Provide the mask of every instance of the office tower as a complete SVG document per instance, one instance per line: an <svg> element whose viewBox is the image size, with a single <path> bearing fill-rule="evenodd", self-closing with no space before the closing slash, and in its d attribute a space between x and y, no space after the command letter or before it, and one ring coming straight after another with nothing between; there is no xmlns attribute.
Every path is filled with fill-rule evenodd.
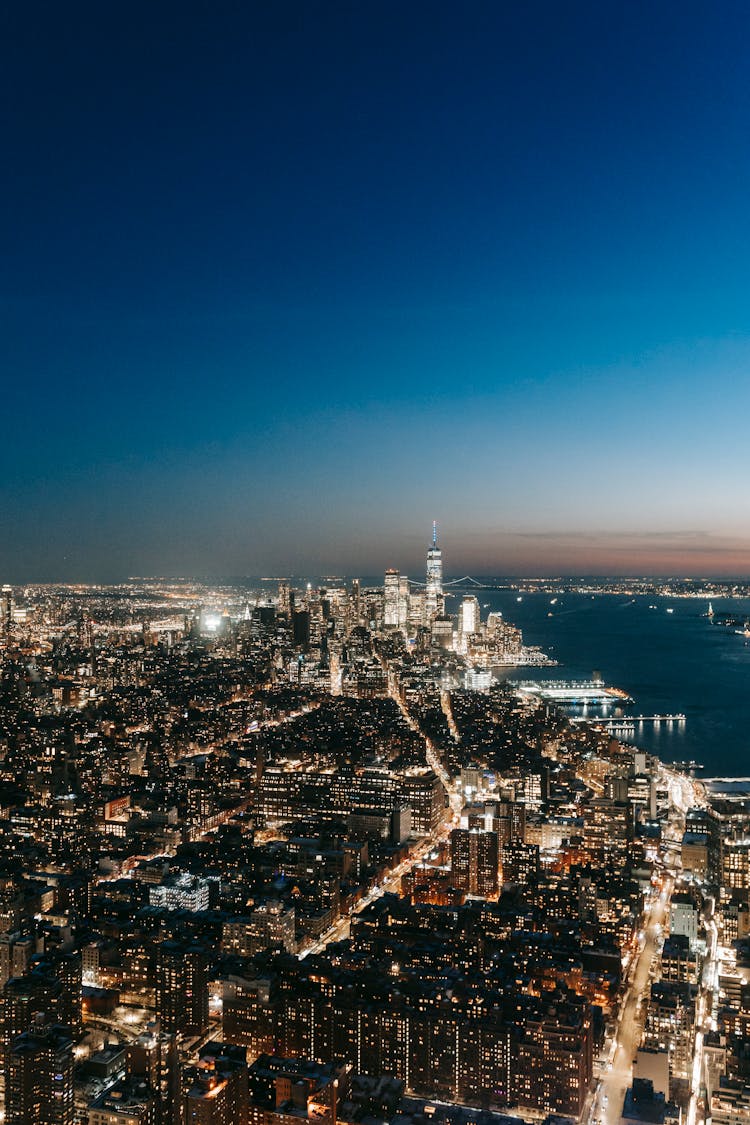
<svg viewBox="0 0 750 1125"><path fill-rule="evenodd" d="M309 610L299 610L293 612L293 640L294 644L299 646L308 647L310 643L311 633L311 615Z"/></svg>
<svg viewBox="0 0 750 1125"><path fill-rule="evenodd" d="M445 814L446 794L441 781L431 770L420 773L410 774L403 777L397 799L400 805L411 810L412 826L412 834L416 836L430 835L436 832Z"/></svg>
<svg viewBox="0 0 750 1125"><path fill-rule="evenodd" d="M167 1033L200 1034L208 1029L208 970L206 953L202 946L185 942L165 941L157 948L156 977L156 1007L162 1030Z"/></svg>
<svg viewBox="0 0 750 1125"><path fill-rule="evenodd" d="M385 572L384 591L384 627L389 628L405 628L408 620L409 604L409 586L408 577L399 573L397 569L390 569Z"/></svg>
<svg viewBox="0 0 750 1125"><path fill-rule="evenodd" d="M584 826L583 836L585 849L596 863L612 860L622 863L626 857L629 826L628 805L601 797L590 800L582 809Z"/></svg>
<svg viewBox="0 0 750 1125"><path fill-rule="evenodd" d="M441 550L437 544L436 522L433 522L433 530L432 541L427 553L427 561L425 595L425 618L428 624L436 614L442 613L443 605L442 573L442 557Z"/></svg>
<svg viewBox="0 0 750 1125"><path fill-rule="evenodd" d="M453 884L458 888L468 893L487 897L496 894L498 890L499 858L497 833L475 829L459 829L451 831L451 867Z"/></svg>
<svg viewBox="0 0 750 1125"><path fill-rule="evenodd" d="M398 603L399 623L399 627L405 628L408 622L410 590L409 589L409 578L405 575L400 575L399 582L399 598Z"/></svg>
<svg viewBox="0 0 750 1125"><path fill-rule="evenodd" d="M722 886L725 898L733 892L743 892L746 900L750 889L750 840L745 837L735 839L722 839L721 844Z"/></svg>
<svg viewBox="0 0 750 1125"><path fill-rule="evenodd" d="M5 1121L7 1125L74 1125L73 1060L73 1044L67 1028L58 1025L46 1026L40 1023L38 1028L23 1034L14 1040L7 1055L5 1105Z"/></svg>
<svg viewBox="0 0 750 1125"><path fill-rule="evenodd" d="M524 803L513 801L502 801L497 808L497 818L495 827L498 832L501 846L515 841L523 843L525 839L526 823L526 807Z"/></svg>
<svg viewBox="0 0 750 1125"><path fill-rule="evenodd" d="M433 616L431 619L431 636L433 644L444 649L452 649L454 645L454 622L452 617L446 616Z"/></svg>
<svg viewBox="0 0 750 1125"><path fill-rule="evenodd" d="M350 599L351 603L351 608L350 623L351 627L358 627L361 623L361 585L359 577L352 580Z"/></svg>
<svg viewBox="0 0 750 1125"><path fill-rule="evenodd" d="M292 597L289 580L281 579L278 585L278 614L288 619L290 617L292 605Z"/></svg>
<svg viewBox="0 0 750 1125"><path fill-rule="evenodd" d="M398 569L390 569L385 572L384 587L384 626L387 628L394 628L398 626L399 575Z"/></svg>
<svg viewBox="0 0 750 1125"><path fill-rule="evenodd" d="M459 612L459 632L465 637L478 632L480 623L480 610L479 603L476 597L472 595L466 595L462 600Z"/></svg>

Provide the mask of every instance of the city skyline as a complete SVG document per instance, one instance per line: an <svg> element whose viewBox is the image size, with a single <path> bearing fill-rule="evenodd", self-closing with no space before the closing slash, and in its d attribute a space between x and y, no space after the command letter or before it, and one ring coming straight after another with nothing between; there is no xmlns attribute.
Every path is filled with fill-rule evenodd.
<svg viewBox="0 0 750 1125"><path fill-rule="evenodd" d="M153 579L118 586L3 586L0 602L0 848L3 930L0 934L0 1108L8 1125L180 1125L199 1120L207 1125L396 1125L621 1124L737 1125L750 1105L745 1067L750 998L750 789L746 777L697 778L700 766L719 767L722 703L707 673L717 656L747 669L746 585L732 611L678 602L699 592L693 582L643 583L648 599L595 597L618 583L553 596L533 584L448 599L435 524L417 582L389 569L381 581L220 585ZM539 645L517 618L536 598L545 621L588 612L600 624L596 659L629 617L644 651L610 676L573 677L562 644ZM690 727L709 709L696 761L669 761ZM676 665L684 713L665 708L669 664ZM572 658L586 651L586 627L579 615ZM743 769L742 746L728 768Z"/></svg>
<svg viewBox="0 0 750 1125"><path fill-rule="evenodd" d="M0 449L0 1123L17 1125L750 1125L750 567L745 420L750 410L750 104L747 0L606 4L600 0L308 2L38 0L4 7L0 26L3 121Z"/></svg>
<svg viewBox="0 0 750 1125"><path fill-rule="evenodd" d="M2 190L6 225L0 331L4 384L0 452L0 579L110 581L134 574L374 573L419 565L429 518L451 529L450 573L744 574L750 559L744 512L745 449L740 423L750 405L750 331L745 264L749 250L746 59L748 13L740 3L665 5L654 10L541 3L520 8L479 3L458 18L453 5L298 8L133 6L124 18L95 5L6 12L4 32L8 159Z"/></svg>

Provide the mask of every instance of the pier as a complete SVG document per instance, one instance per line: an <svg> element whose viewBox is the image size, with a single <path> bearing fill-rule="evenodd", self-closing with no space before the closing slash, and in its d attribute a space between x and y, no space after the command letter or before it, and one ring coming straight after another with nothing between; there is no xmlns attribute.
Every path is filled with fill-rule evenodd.
<svg viewBox="0 0 750 1125"><path fill-rule="evenodd" d="M628 694L620 689L606 686L600 678L584 681L519 681L514 685L521 694L533 695L548 702L552 702L564 707L605 705L610 706L630 704L634 701Z"/></svg>
<svg viewBox="0 0 750 1125"><path fill-rule="evenodd" d="M619 717L593 717L577 716L570 719L570 723L586 723L600 725L609 729L614 728L621 729L627 727L634 727L638 724L648 723L659 724L663 722L671 724L676 723L685 724L687 715L680 713L675 714L653 715L626 715Z"/></svg>

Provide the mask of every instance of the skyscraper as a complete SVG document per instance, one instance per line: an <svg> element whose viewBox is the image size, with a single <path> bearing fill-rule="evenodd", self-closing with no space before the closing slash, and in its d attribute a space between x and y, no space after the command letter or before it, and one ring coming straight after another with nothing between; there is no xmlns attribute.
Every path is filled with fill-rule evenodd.
<svg viewBox="0 0 750 1125"><path fill-rule="evenodd" d="M385 572L384 589L384 624L386 628L398 627L399 571L391 568Z"/></svg>
<svg viewBox="0 0 750 1125"><path fill-rule="evenodd" d="M278 611L279 615L288 619L292 610L293 599L289 581L285 579L281 579L278 584Z"/></svg>
<svg viewBox="0 0 750 1125"><path fill-rule="evenodd" d="M432 541L427 553L426 583L425 592L425 614L426 622L430 622L432 618L443 611L442 564L442 554L437 542L436 522L433 521Z"/></svg>
<svg viewBox="0 0 750 1125"><path fill-rule="evenodd" d="M409 600L409 586L408 577L400 574L398 570L390 569L385 572L384 593L384 627L389 628L405 628L408 620Z"/></svg>
<svg viewBox="0 0 750 1125"><path fill-rule="evenodd" d="M480 618L480 610L479 603L476 597L472 595L467 595L463 597L459 612L459 632L465 637L479 632Z"/></svg>

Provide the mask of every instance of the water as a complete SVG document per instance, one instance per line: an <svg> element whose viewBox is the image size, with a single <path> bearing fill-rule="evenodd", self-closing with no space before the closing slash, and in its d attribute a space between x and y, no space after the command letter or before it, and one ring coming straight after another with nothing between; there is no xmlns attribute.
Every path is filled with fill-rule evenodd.
<svg viewBox="0 0 750 1125"><path fill-rule="evenodd" d="M631 740L668 761L693 759L705 766L704 776L750 776L750 644L730 628L713 624L706 616L708 603L700 600L614 595L560 595L553 606L550 594L524 594L520 603L516 592L476 590L484 619L490 610L500 610L508 621L521 627L526 644L538 644L561 664L551 669L521 668L510 673L511 679L590 678L593 670L600 671L606 683L624 689L636 701L628 710L634 714L685 713L686 724L640 724ZM728 613L743 620L750 617L750 600L712 600L715 614ZM459 599L449 598L447 612L455 612Z"/></svg>

